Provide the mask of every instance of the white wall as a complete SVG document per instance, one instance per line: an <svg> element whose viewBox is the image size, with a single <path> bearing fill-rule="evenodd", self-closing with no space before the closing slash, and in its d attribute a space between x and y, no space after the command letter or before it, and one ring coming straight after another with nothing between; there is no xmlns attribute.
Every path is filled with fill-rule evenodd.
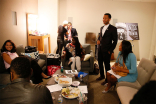
<svg viewBox="0 0 156 104"><path fill-rule="evenodd" d="M27 44L27 39L26 22L26 13L30 13L37 14L38 12L38 0L0 0L0 49L6 40L11 39L16 45L23 44L25 47ZM13 25L12 22L12 11L18 12L17 13L17 25Z"/></svg>
<svg viewBox="0 0 156 104"><path fill-rule="evenodd" d="M39 21L41 21L40 24L40 29L50 34L51 40L51 51L53 54L56 49L57 43L56 38L57 40L57 35L58 19L58 0L38 0L38 11ZM48 47L48 39L45 39L45 53L48 53L47 49Z"/></svg>
<svg viewBox="0 0 156 104"><path fill-rule="evenodd" d="M151 39L153 31L154 22L156 7L156 3L139 2L117 1L99 0L60 0L59 7L59 24L63 24L62 23L65 19L68 20L68 17L73 17L73 26L77 29L78 33L78 36L81 43L84 44L85 40L85 36L86 32L93 32L97 34L99 33L100 29L100 28L103 24L102 19L105 12L111 13L112 17L111 24L113 24L113 19L117 19L118 22L134 23L138 23L139 27L139 31L140 39L139 41L133 41L134 46L135 48L135 52L133 48L133 50L137 57L137 59L141 59L142 57L149 58L149 52L151 43ZM118 48L119 42L115 50L115 57L117 57L118 52Z"/></svg>

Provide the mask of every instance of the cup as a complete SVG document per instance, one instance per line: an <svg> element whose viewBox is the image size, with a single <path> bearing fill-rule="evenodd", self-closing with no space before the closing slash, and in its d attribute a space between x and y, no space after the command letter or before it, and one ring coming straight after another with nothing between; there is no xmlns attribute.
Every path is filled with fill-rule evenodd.
<svg viewBox="0 0 156 104"><path fill-rule="evenodd" d="M82 93L78 95L79 97L78 96L79 104L84 104L84 100L85 101L88 99L84 96L86 95Z"/></svg>
<svg viewBox="0 0 156 104"><path fill-rule="evenodd" d="M75 75L75 79L78 79L78 73L76 71Z"/></svg>

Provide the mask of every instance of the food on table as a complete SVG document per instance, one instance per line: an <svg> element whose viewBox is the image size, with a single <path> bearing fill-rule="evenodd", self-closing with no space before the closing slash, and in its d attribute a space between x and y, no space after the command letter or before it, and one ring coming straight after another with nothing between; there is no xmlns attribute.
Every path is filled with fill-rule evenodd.
<svg viewBox="0 0 156 104"><path fill-rule="evenodd" d="M63 75L58 75L55 77L55 81L58 82L59 80L59 78L67 78L67 76Z"/></svg>
<svg viewBox="0 0 156 104"><path fill-rule="evenodd" d="M70 82L68 81L59 80L59 83L62 84L68 84Z"/></svg>
<svg viewBox="0 0 156 104"><path fill-rule="evenodd" d="M62 96L68 98L74 98L78 97L78 95L80 92L79 88L69 87L65 87L67 88L63 88L62 91Z"/></svg>

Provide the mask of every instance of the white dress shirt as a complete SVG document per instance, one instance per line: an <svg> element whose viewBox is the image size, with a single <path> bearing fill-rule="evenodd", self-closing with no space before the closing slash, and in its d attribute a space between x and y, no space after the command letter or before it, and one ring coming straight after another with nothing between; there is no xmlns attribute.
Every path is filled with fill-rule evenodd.
<svg viewBox="0 0 156 104"><path fill-rule="evenodd" d="M102 30L102 37L103 37L105 32L109 25L108 23L106 26L105 24Z"/></svg>

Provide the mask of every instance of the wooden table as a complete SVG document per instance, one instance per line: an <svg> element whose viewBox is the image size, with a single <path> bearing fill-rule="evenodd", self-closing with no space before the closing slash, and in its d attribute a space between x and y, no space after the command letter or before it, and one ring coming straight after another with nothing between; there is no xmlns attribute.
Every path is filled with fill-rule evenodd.
<svg viewBox="0 0 156 104"><path fill-rule="evenodd" d="M82 83L79 79L75 79L75 77L72 77L72 81L80 81L80 85L87 85L88 88L88 84L89 72L85 71L85 73L88 73L88 75L84 77ZM78 98L72 99L67 99L62 97L63 99L63 103L61 104L77 104L80 102L76 99ZM54 98L55 96L55 100L53 100L53 104L58 104L57 99L58 101L59 94L60 96L61 91L59 91L51 93ZM58 84L54 81L54 77L52 77L47 83L47 85L51 85ZM63 74L69 77L72 76L70 74L66 74L65 71L65 69L63 73L60 72L62 71L58 70L54 73L56 74ZM85 101L84 104L87 104L87 101ZM86 96L88 95L86 94L85 94Z"/></svg>
<svg viewBox="0 0 156 104"><path fill-rule="evenodd" d="M38 51L43 51L44 53L44 39L47 38L48 38L48 43L49 53L51 53L51 49L50 40L50 34L42 36L29 36L28 39L28 45L31 46L32 46L32 40L36 40L37 38L38 44Z"/></svg>

